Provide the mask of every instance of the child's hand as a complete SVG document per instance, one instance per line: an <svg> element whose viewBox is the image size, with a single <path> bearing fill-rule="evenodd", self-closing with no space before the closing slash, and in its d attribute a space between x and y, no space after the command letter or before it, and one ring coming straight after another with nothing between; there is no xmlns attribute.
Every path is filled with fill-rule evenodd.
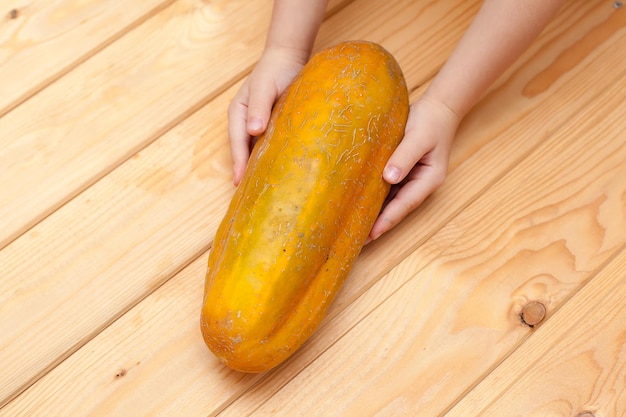
<svg viewBox="0 0 626 417"><path fill-rule="evenodd" d="M260 135L266 130L272 107L280 95L287 87L306 63L301 57L287 50L270 48L265 50L257 65L243 84L231 103L228 110L230 144L233 161L233 183L238 185L244 173L250 154L252 143L252 138Z"/></svg>
<svg viewBox="0 0 626 417"><path fill-rule="evenodd" d="M388 201L376 221L370 233L368 241L376 239L396 225L413 210L422 203L425 198L441 185L447 173L448 162L451 145L460 120L459 116L453 111L442 103L425 95L411 106L403 140L390 158L383 173L384 179L392 185Z"/></svg>

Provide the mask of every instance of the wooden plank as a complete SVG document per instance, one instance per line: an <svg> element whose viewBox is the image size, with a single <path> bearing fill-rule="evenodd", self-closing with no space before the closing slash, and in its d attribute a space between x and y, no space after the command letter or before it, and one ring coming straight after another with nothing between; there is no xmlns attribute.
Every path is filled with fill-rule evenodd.
<svg viewBox="0 0 626 417"><path fill-rule="evenodd" d="M33 1L5 0L0 8L0 81L0 117L64 74L113 42L135 27L173 2L173 0L142 0L125 3L100 0L81 1L73 0Z"/></svg>
<svg viewBox="0 0 626 417"><path fill-rule="evenodd" d="M519 348L448 412L445 417L478 416L526 416L531 417L548 416L609 416L626 417L626 333L623 326L626 321L626 250L622 250L567 302Z"/></svg>
<svg viewBox="0 0 626 417"><path fill-rule="evenodd" d="M131 160L79 196L0 252L0 268L5 279L0 282L2 303L0 310L0 362L7 377L0 380L1 399L4 403L43 373L55 366L71 352L91 338L123 312L151 292L187 264L192 256L207 249L217 225L217 216L211 215L212 205L225 206L232 192L230 181L230 157L227 148L211 140L215 131L226 131L225 119L216 115L228 104L224 95L211 106L212 115L200 113L208 118L197 122L195 132L177 129Z"/></svg>
<svg viewBox="0 0 626 417"><path fill-rule="evenodd" d="M72 287L81 291L80 295L98 298L71 302L75 317L66 310L39 324L36 320L28 326L20 324L23 335L12 342L14 356L4 355L2 362L10 365L16 360L16 367L7 369L26 369L33 373L32 363L41 359L22 356L30 349L48 359L69 354L62 349L42 352L42 342L29 342L47 327L43 324L69 320L74 327L88 321L84 328L61 343L72 341L69 353L100 330L91 327L97 319L107 323L130 306L110 306L112 304L140 299L185 265L185 259L190 259L208 246L217 220L221 214L230 193L228 156L225 147L225 126L221 112L234 90L230 90L126 164L19 240L5 249L9 250L24 239L28 240L21 249L12 253L16 259L28 260L33 250L43 255L41 262L49 266L47 277L36 265L25 271L20 261L13 266L21 269L15 277L33 276L38 279L22 284L16 279L9 283L23 300L33 296L28 289L38 285L46 287L63 282L58 288L72 293ZM186 366L160 373L164 361L151 362L143 347L148 345L168 352L169 356L194 357L195 353L186 350L190 346L177 344L167 336L167 332L158 333L150 332L149 341L134 339L138 328L121 325L113 334L118 335L108 346L97 347L112 336L111 332L78 351L8 406L7 410L28 409L30 416L44 401L47 415L62 413L66 404L74 404L74 398L88 398L101 404L140 402L145 392L138 388L147 385L156 387L155 392L172 399L167 385L178 378L189 383L184 394L179 391L181 384L171 389L182 398L215 403L216 411L236 398L257 379L234 382L234 375L219 383L231 387L216 394L207 389L215 375L225 372L223 367L212 368L203 379L189 381ZM566 96L573 107L560 109L565 120L596 96L583 87L571 96L563 93L571 91L571 86L594 82L598 89L608 88L615 80L610 77L597 75L605 64L608 75L621 66L611 60L614 48L598 48L583 65L587 72L575 67L566 81L550 89L550 95L556 102ZM346 332L343 326L325 326L316 341L309 344L294 361L277 372L281 377L276 379L279 387ZM388 262L381 265L376 257L366 257L359 261L361 270L370 272L348 281L345 293L357 294L372 286L389 266ZM107 380L94 379L92 375L111 375L129 357L136 358L143 366L132 369L151 369L144 372L136 372L133 380L120 378L117 390L127 394L110 394ZM71 220L89 226L81 253L63 243L69 235L82 240L83 236L75 236L76 229L69 230L52 242L50 238ZM439 224L466 204L460 192L454 199L439 200L438 206L432 208L442 214L433 224ZM425 249L433 251L423 257L430 260L457 236L454 228L440 232ZM173 321L166 326L179 327L178 317L197 317L197 304L181 297L180 308L188 309L187 313L171 311ZM344 323L357 323L377 304L372 304L369 308L345 310ZM470 187L476 175L459 175L452 178L456 187L477 191ZM403 264L404 273L397 275L402 279L424 266L419 259L413 259L413 263ZM540 107L534 112L548 119L553 116L544 113L556 103L547 99L543 108L539 105L544 101L537 98L533 105ZM79 379L81 391L59 393L57 388ZM482 159L475 164L501 160L504 156L490 152L474 156ZM393 292L402 281L383 280L379 285L388 293ZM102 355L108 355L112 362L103 361L103 368L96 372L90 365L83 369L81 364L100 362ZM86 290L82 287L81 275L97 276L99 280ZM532 61L523 65L535 69L524 76L531 78L543 68ZM161 316L154 323L148 318L143 322L147 329L159 328ZM528 129L538 143L546 138L542 131ZM513 142L522 140L514 130L510 136L500 140ZM91 304L108 311L99 313L83 309ZM51 338L45 335L39 340L56 343L59 335L53 333ZM333 314L344 310L348 299L342 298L343 304L337 304ZM15 310L15 317L24 316L28 319L32 312ZM104 262L99 255L105 249L113 259ZM418 236L429 233L419 226L411 231ZM327 25L343 25L344 21L337 16ZM196 281L175 285L195 285L204 278L194 275ZM145 303L159 301L158 290ZM543 123L545 119L529 118L529 124ZM584 28L597 22L598 16L591 17ZM53 306L39 318L56 313ZM90 206L102 207L97 213L85 209ZM33 301L32 306L46 304L44 299ZM576 38L564 30L563 39ZM515 93L503 94L506 103ZM497 177L501 171L494 169L488 173ZM618 47L622 39L617 39L611 46ZM95 301L110 303L102 308ZM198 147L200 152L197 159L193 157ZM271 393L271 387L265 386L265 393ZM611 51L605 56L601 53L603 49ZM476 135L474 140L481 141L483 136ZM6 329L15 324L17 320L7 324ZM208 360L204 356L193 363ZM206 165L192 163L206 160ZM56 308L64 308L61 300ZM519 121L512 113L512 122ZM469 191L464 197L473 198ZM54 251L46 250L47 246L52 246ZM163 307L144 307L149 310ZM563 47L572 46L565 41Z"/></svg>
<svg viewBox="0 0 626 417"><path fill-rule="evenodd" d="M221 416L267 415L286 416L326 415L359 416L367 415L388 416L440 415L453 403L524 341L531 331L519 318L524 306L537 301L546 307L548 317L583 286L597 269L626 247L626 211L626 150L623 133L626 129L622 106L626 99L626 71L622 71L614 85L547 139L544 143L435 235L435 240L429 240L324 327L308 346L319 343L329 348L312 358L309 352L301 352L291 362L289 371L273 373L236 401ZM623 354L624 332L616 332L617 342L611 345L615 353L603 363L616 363L616 375L623 375L624 368L619 359ZM511 415L505 403L487 415ZM613 389L624 390L624 384L606 385L606 396L612 396ZM623 310L623 305L607 304L610 315ZM511 399L532 383L528 382L506 396ZM465 409L460 409L458 415L479 415ZM624 300L622 295L607 302ZM343 329L345 336L335 339ZM574 321L576 314L566 317Z"/></svg>
<svg viewBox="0 0 626 417"><path fill-rule="evenodd" d="M42 374L52 368L94 335L185 266L188 261L207 249L232 192L224 113L233 90L211 101L208 110L191 118L190 127L178 127L68 203L0 252L0 301L3 305L0 320L0 361L7 377L0 382L0 404L5 403ZM359 9L364 16L381 7L383 1L365 1ZM443 50L433 49L431 65L440 65L446 55ZM344 23L339 14L329 24L340 27ZM352 37L365 37L367 32L354 31ZM441 16L448 15L446 7L438 7ZM156 29L148 21L146 30ZM37 253L37 262L32 262L33 253ZM62 330L56 323L67 323ZM406 9L397 9L396 13L406 13ZM450 20L442 19L441 24L447 24ZM405 36L403 31L394 36Z"/></svg>
<svg viewBox="0 0 626 417"><path fill-rule="evenodd" d="M255 377L226 370L210 353L203 342L199 330L199 306L201 302L206 260L204 255L195 261L121 318L90 341L79 351L58 366L21 396L0 410L0 416L104 416L205 416L225 406L224 402Z"/></svg>
<svg viewBox="0 0 626 417"><path fill-rule="evenodd" d="M229 150L221 141L214 140L218 131L222 139L227 127L222 112L235 92L231 90L217 98L192 118L192 130L186 123L174 129L53 214L0 252L0 286L0 362L6 377L0 380L0 398L5 402L43 373L55 366L74 350L91 338L119 316L179 271L198 254L208 249L219 220L232 193Z"/></svg>
<svg viewBox="0 0 626 417"><path fill-rule="evenodd" d="M232 84L256 59L263 45L263 37L271 9L271 1L221 1L181 0L174 3L43 91L0 119L0 187L3 191L3 202L0 208L0 247L4 246L193 112Z"/></svg>

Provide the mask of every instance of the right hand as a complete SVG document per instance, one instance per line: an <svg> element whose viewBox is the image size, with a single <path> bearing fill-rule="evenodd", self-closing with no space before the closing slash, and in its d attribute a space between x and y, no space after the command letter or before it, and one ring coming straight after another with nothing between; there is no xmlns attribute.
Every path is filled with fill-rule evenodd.
<svg viewBox="0 0 626 417"><path fill-rule="evenodd" d="M228 111L229 135L233 165L233 184L238 185L245 171L250 154L254 137L258 137L266 130L273 105L306 63L306 59L293 51L275 48L268 48L263 53L258 63L241 87L230 104Z"/></svg>

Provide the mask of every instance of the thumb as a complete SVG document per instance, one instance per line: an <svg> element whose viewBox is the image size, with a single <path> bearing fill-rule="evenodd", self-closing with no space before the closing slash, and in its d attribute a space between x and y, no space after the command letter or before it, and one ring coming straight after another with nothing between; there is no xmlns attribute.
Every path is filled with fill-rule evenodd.
<svg viewBox="0 0 626 417"><path fill-rule="evenodd" d="M277 96L277 92L274 83L260 82L250 84L247 120L246 126L248 134L252 136L259 136L264 132L267 126L272 108Z"/></svg>
<svg viewBox="0 0 626 417"><path fill-rule="evenodd" d="M432 150L432 145L430 141L424 140L412 130L407 130L403 139L391 156L387 162L383 172L383 177L389 184L398 184L409 174L414 167L426 154Z"/></svg>

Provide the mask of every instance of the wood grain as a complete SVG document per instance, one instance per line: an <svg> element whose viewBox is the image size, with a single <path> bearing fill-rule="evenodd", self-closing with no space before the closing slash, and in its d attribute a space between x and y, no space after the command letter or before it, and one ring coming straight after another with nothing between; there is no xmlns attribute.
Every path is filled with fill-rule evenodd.
<svg viewBox="0 0 626 417"><path fill-rule="evenodd" d="M75 0L30 1L4 0L0 6L0 81L0 118L5 114L49 84L80 64L173 2L175 0L142 0L130 2L113 2L102 0L79 1Z"/></svg>
<svg viewBox="0 0 626 417"><path fill-rule="evenodd" d="M239 78L243 69L251 66L261 50L272 2L182 0L165 9L21 106L0 119L0 185L5 197L0 210L0 248L86 188L209 101ZM233 27L242 27L242 31L232 32Z"/></svg>
<svg viewBox="0 0 626 417"><path fill-rule="evenodd" d="M213 140L215 132L226 132L225 118L219 116L232 96L232 92L212 102L196 119L194 132L180 126L87 190L0 252L0 267L4 279L0 283L0 335L0 362L7 377L0 381L0 390L5 400L48 369L52 367L181 269L197 254L207 249L219 220L217 215L229 200L232 190L228 148ZM38 261L29 262L34 253Z"/></svg>
<svg viewBox="0 0 626 417"><path fill-rule="evenodd" d="M214 98L200 116L193 115L190 124L181 125L76 197L0 252L0 271L5 279L0 284L0 299L3 303L0 330L4 340L0 348L0 363L6 364L5 373L10 376L0 384L1 399L7 400L83 344L99 331L185 266L186 262L208 248L232 192L224 112L235 90L229 90L227 94ZM382 1L367 1L360 10L364 15L378 9ZM446 55L433 55L432 66L440 65ZM344 25L339 12L329 25ZM52 323L68 323L60 332ZM95 144L78 152L93 153ZM353 32L353 37L364 37L367 33ZM30 262L33 253L37 253L37 263ZM62 155L69 156L73 151L65 148ZM446 8L439 8L439 14L446 15ZM155 29L148 21L146 31ZM395 36L406 36L402 31Z"/></svg>
<svg viewBox="0 0 626 417"><path fill-rule="evenodd" d="M121 120L125 128L102 133L104 124L95 126L97 135L125 134L143 123L152 125L135 135L145 148L129 159L119 158L94 178L103 178L70 191L69 202L0 252L0 366L5 371L0 382L0 415L205 415L237 416L307 409L326 415L365 415L378 408L381 415L415 415L411 408L425 404L419 415L445 409L458 400L514 350L522 348L576 298L572 295L621 247L624 209L623 150L614 148L625 128L618 115L623 113L624 69L624 17L607 2L572 2L516 66L502 78L465 122L456 141L448 182L420 210L389 235L365 250L326 323L308 344L284 366L264 376L242 376L219 365L202 344L196 327L206 250L232 191L224 111L237 86L231 78L202 100L171 105L175 93L150 96L155 109ZM368 0L358 0L324 24L316 49L348 37L365 37L382 42L400 58L416 98L462 32L479 2L442 3L412 2L397 7ZM622 411L619 395L614 401L606 395L619 390L620 367L603 374L599 391L597 412ZM535 301L547 306L547 316L531 331L519 318L523 307ZM103 90L121 80L122 67L99 77ZM91 100L89 113L107 115L109 98ZM183 111L164 122L153 115L172 108ZM575 170L587 165L585 151L593 155L589 179ZM202 7L177 10L187 18L201 9L204 17L213 15ZM514 194L521 188L537 198L527 201ZM543 379L562 375L547 370L532 374ZM91 161L92 143L76 158ZM619 333L602 338L619 349ZM76 72L117 46L117 42L78 68ZM172 86L194 73L191 69L178 79L172 70ZM567 166L563 174L553 176L549 166ZM394 345L378 337L388 333L401 342ZM178 37L185 47L202 49L206 43L191 44ZM118 154L131 153L123 136ZM530 271L528 280L507 271ZM71 120L60 131L74 134ZM527 185L529 171L539 187ZM597 361L610 366L610 354ZM165 33L186 26L164 26ZM50 95L44 109L55 107ZM555 142L558 149L541 156ZM82 173L103 168L96 163ZM524 393L527 385L520 384L515 392ZM122 54L134 52L127 42ZM250 70L234 65L240 75ZM116 58L113 52L100 65ZM50 121L38 125L44 132Z"/></svg>
<svg viewBox="0 0 626 417"><path fill-rule="evenodd" d="M256 377L227 370L210 353L203 343L199 330L199 307L201 303L203 280L206 267L206 256L201 256L130 311L87 343L83 348L63 362L20 397L0 410L1 416L143 416L152 415L175 416L205 416L227 405L225 401ZM65 387L67 395L57 392L60 386Z"/></svg>
<svg viewBox="0 0 626 417"><path fill-rule="evenodd" d="M609 416L622 417L626 415L626 332L624 328L626 321L626 250L622 249L608 263L595 272L590 280L560 308L554 312L549 321L483 380L445 415L446 417L477 416L522 416L526 417L553 416L583 416L586 412L593 416Z"/></svg>

